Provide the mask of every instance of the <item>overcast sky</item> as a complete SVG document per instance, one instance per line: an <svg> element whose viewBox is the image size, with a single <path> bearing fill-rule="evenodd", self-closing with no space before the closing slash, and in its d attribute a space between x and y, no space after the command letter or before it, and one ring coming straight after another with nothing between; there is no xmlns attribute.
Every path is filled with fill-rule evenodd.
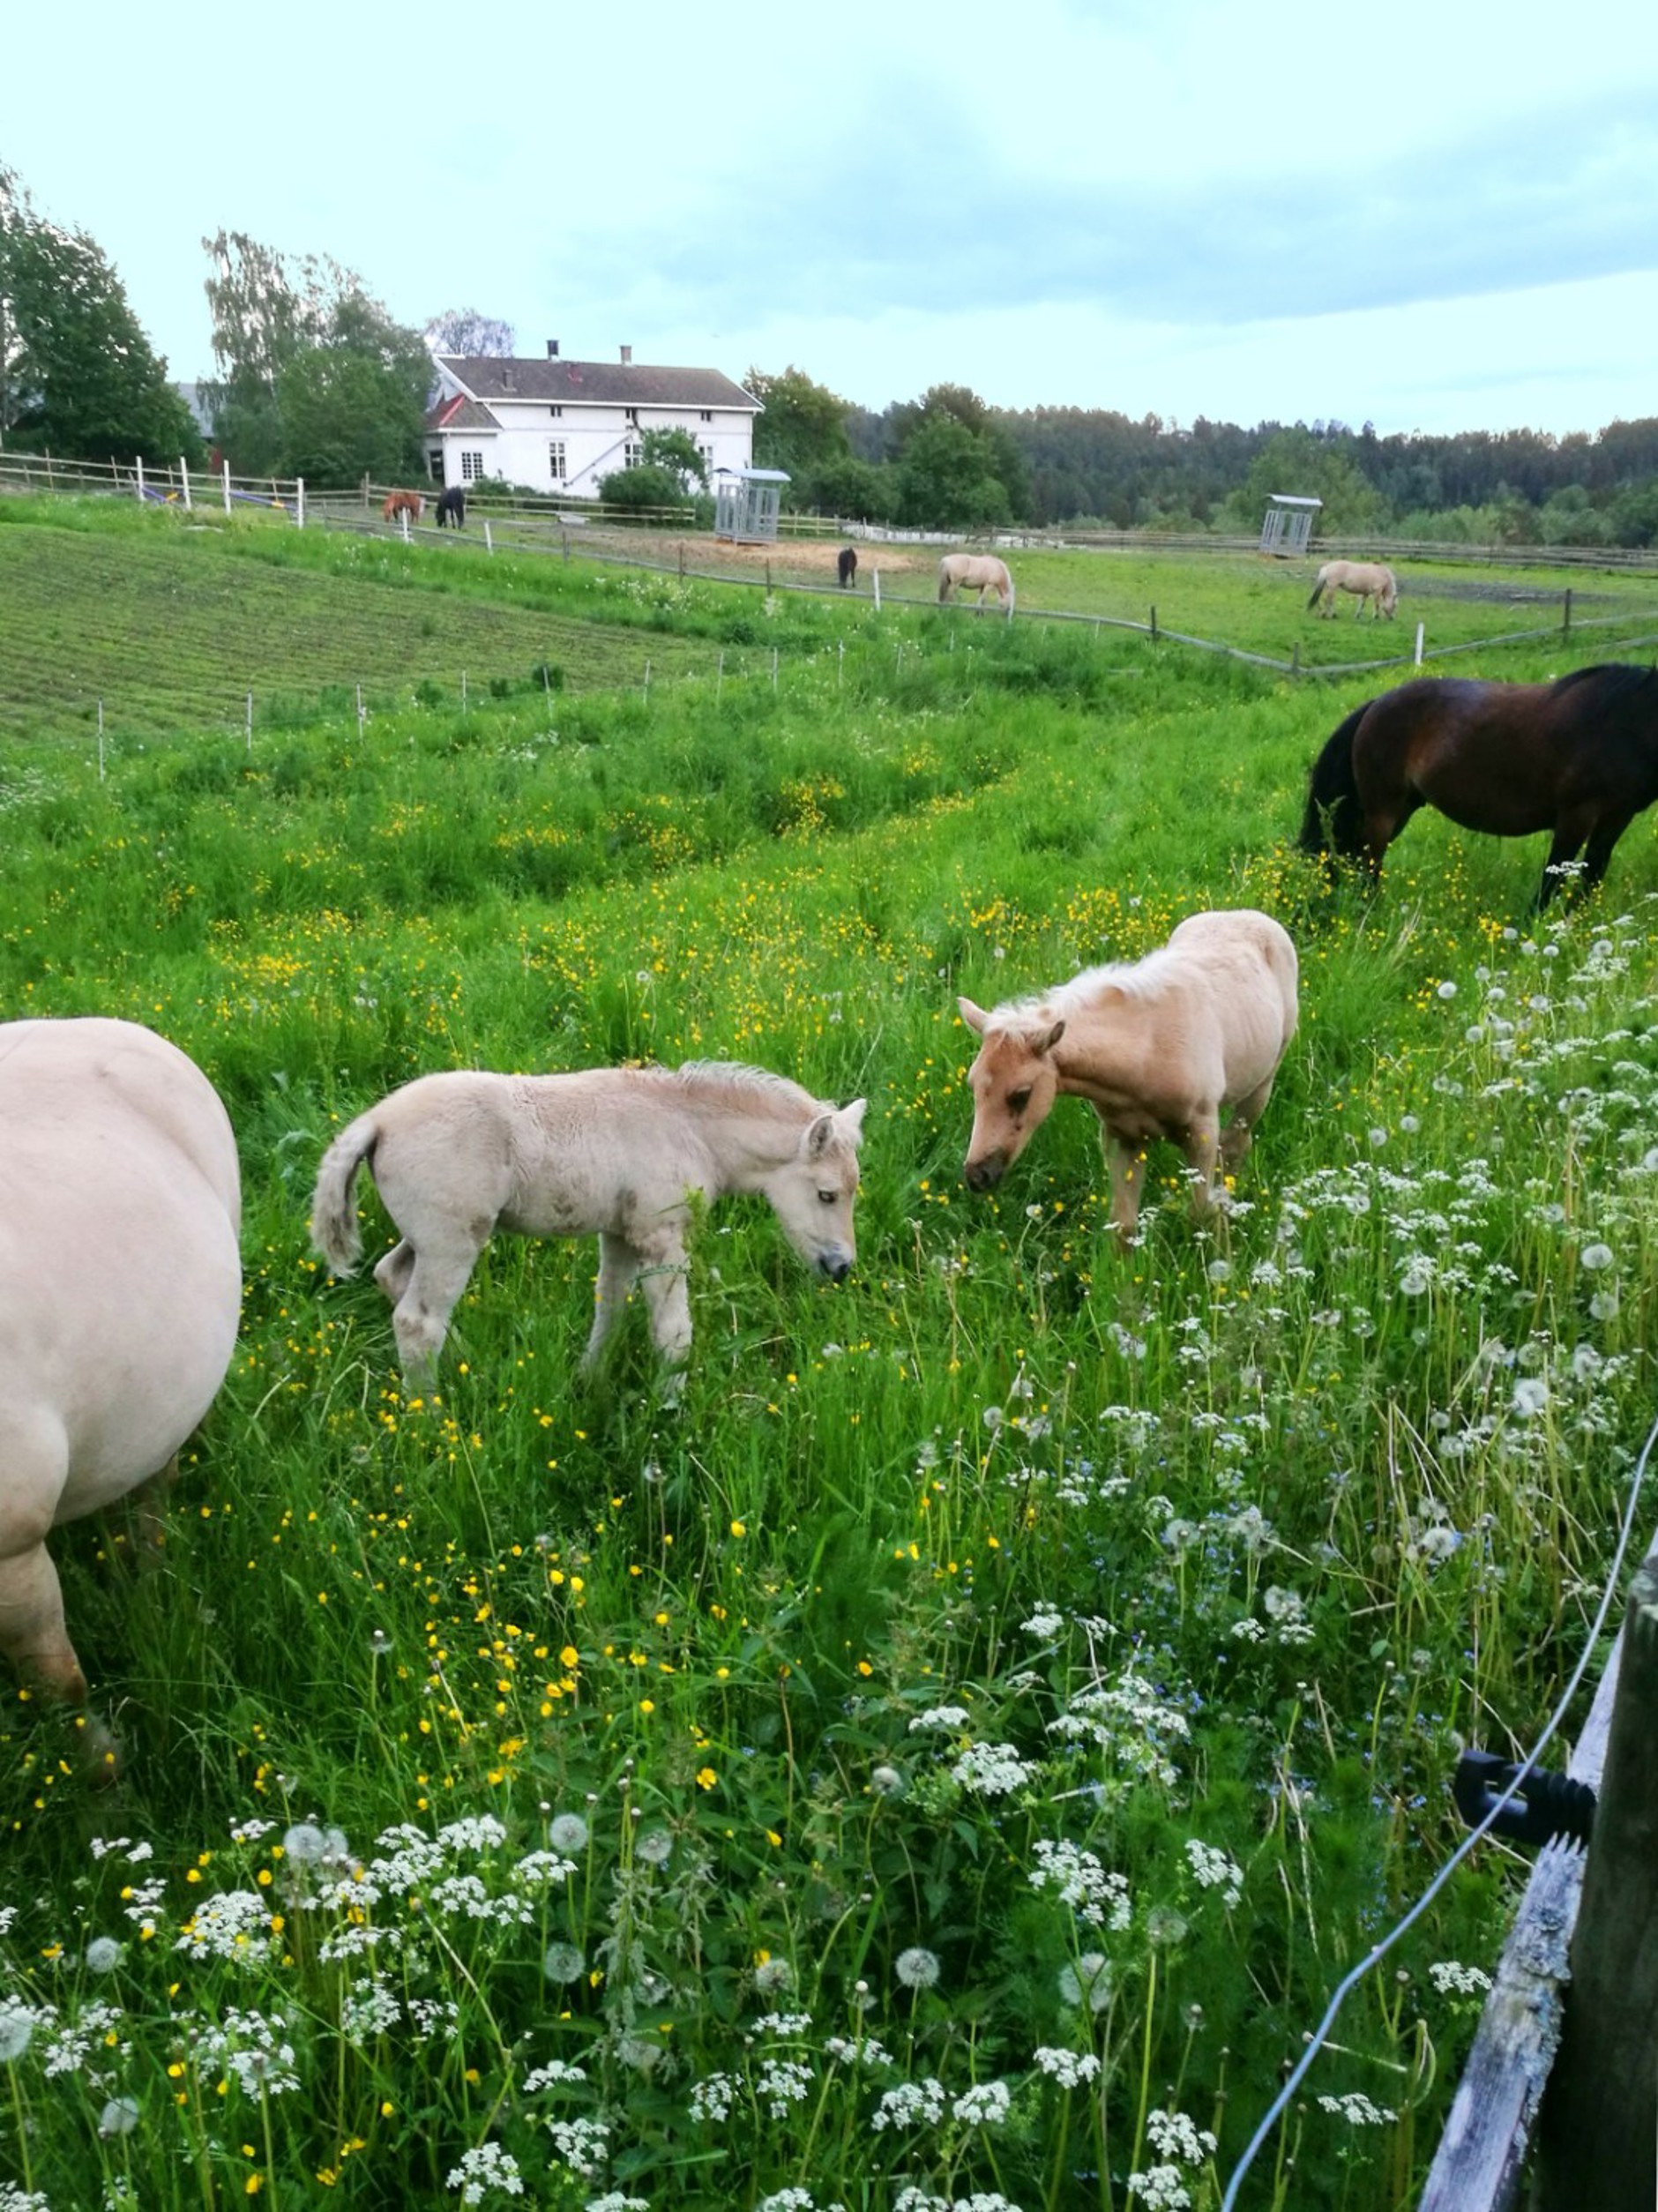
<svg viewBox="0 0 1658 2212"><path fill-rule="evenodd" d="M1658 411L1658 33L1637 4L1279 0L1003 0L699 11L647 0L623 8L502 0L478 11L421 0L368 11L310 0L239 11L93 0L60 16L36 5L0 42L0 150L47 215L88 230L116 265L136 312L177 378L212 373L200 238L224 225L288 252L332 254L407 323L467 305L514 324L519 352L606 359L778 370L789 363L873 409L952 380L1000 406L1069 405L1192 419L1373 422L1381 432L1526 426L1563 434Z"/></svg>

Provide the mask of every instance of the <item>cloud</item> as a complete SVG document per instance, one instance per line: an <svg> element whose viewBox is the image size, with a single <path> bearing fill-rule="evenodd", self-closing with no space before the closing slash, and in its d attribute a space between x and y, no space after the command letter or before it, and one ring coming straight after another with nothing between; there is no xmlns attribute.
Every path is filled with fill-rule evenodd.
<svg viewBox="0 0 1658 2212"><path fill-rule="evenodd" d="M705 175L677 209L658 214L646 230L600 238L585 270L584 289L611 301L649 298L655 315L747 324L766 316L881 313L892 308L935 314L1086 303L1121 315L1181 325L1227 325L1474 295L1647 269L1658 263L1649 212L1658 196L1658 139L1647 125L1647 99L1630 89L1487 122L1453 142L1365 161L1356 149L1321 170L1191 178L1175 150L1162 176L1031 177L948 93L911 82L877 88L827 147L805 148L794 162L757 162L746 176Z"/></svg>

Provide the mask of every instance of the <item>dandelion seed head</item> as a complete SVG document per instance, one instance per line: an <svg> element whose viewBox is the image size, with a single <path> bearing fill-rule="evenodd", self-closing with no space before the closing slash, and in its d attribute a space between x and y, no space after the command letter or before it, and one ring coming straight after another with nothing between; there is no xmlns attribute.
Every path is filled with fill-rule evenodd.
<svg viewBox="0 0 1658 2212"><path fill-rule="evenodd" d="M940 1962L936 1954L922 1947L911 1947L900 1954L895 1962L894 1972L900 1985L910 1990L931 1989L937 1985L940 1974Z"/></svg>

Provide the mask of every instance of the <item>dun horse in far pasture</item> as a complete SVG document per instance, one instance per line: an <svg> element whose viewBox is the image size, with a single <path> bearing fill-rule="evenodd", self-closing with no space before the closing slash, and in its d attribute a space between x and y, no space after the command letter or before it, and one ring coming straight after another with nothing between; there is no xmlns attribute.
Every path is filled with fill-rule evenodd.
<svg viewBox="0 0 1658 2212"><path fill-rule="evenodd" d="M855 1261L853 1219L864 1100L835 1110L783 1077L737 1064L690 1063L680 1068L603 1069L531 1077L481 1072L435 1072L402 1087L347 1125L322 1159L312 1209L311 1237L334 1274L349 1273L361 1252L352 1185L366 1161L401 1239L375 1268L376 1280L394 1307L393 1326L406 1375L429 1382L456 1304L482 1249L497 1229L532 1237L599 1234L601 1246L595 1312L582 1364L595 1363L634 1282L644 1289L656 1348L670 1364L684 1360L691 1341L685 1243L695 1205L738 1191L764 1194L800 1258L832 1282L842 1282Z"/></svg>
<svg viewBox="0 0 1658 2212"><path fill-rule="evenodd" d="M1324 599L1324 618L1333 618L1337 610L1337 594L1345 593L1356 595L1356 620L1362 617L1367 601L1371 605L1373 619L1395 617L1398 585L1393 571L1384 564L1337 560L1325 564L1319 570L1306 608L1311 611Z"/></svg>
<svg viewBox="0 0 1658 2212"><path fill-rule="evenodd" d="M1008 566L999 557L987 555L952 554L943 557L939 564L938 602L947 602L953 590L977 591L979 610L982 609L986 590L992 590L1011 618L1014 604L1014 586Z"/></svg>
<svg viewBox="0 0 1658 2212"><path fill-rule="evenodd" d="M418 524L422 519L424 504L422 495L413 490L392 490L383 504L383 519L388 524L407 514L413 523Z"/></svg>
<svg viewBox="0 0 1658 2212"><path fill-rule="evenodd" d="M1632 818L1658 799L1658 669L1612 662L1579 669L1546 684L1447 678L1415 679L1381 695L1350 714L1329 737L1313 766L1299 846L1308 855L1354 859L1378 876L1388 848L1418 809L1430 804L1463 828L1507 838L1550 832L1552 840L1535 903L1541 908L1580 866L1581 892L1601 882L1616 843Z"/></svg>
<svg viewBox="0 0 1658 2212"><path fill-rule="evenodd" d="M1061 1094L1082 1096L1096 1111L1111 1183L1113 1224L1125 1237L1137 1229L1146 1146L1161 1138L1181 1144L1192 1177L1193 1210L1201 1217L1216 1208L1216 1162L1231 1171L1244 1158L1297 1023L1298 962L1293 942L1275 920L1253 909L1199 912L1179 924L1166 945L1139 961L1095 967L1047 991L987 1012L965 997L957 1002L963 1020L983 1041L967 1076L975 1098L975 1120L964 1165L964 1180L977 1193L995 1189Z"/></svg>
<svg viewBox="0 0 1658 2212"><path fill-rule="evenodd" d="M121 1020L24 1020L0 1025L0 1654L58 1698L83 1702L86 1685L66 1627L61 1589L45 1541L52 1528L97 1510L173 1470L177 1453L209 1409L232 1359L240 1312L240 1188L236 1146L225 1110L209 1080L184 1054L149 1029ZM107 1780L114 1772L114 1745L101 1728L89 1728L86 1739Z"/></svg>

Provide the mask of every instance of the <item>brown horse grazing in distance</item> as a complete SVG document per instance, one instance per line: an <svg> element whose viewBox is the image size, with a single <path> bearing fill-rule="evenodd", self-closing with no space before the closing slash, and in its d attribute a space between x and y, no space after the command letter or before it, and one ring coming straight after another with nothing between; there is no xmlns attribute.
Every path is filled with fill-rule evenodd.
<svg viewBox="0 0 1658 2212"><path fill-rule="evenodd" d="M1325 618L1334 618L1338 592L1356 595L1356 619L1361 618L1367 601L1370 603L1374 619L1395 617L1398 585L1393 571L1385 565L1338 560L1325 564L1318 571L1311 595L1306 604L1309 611L1318 606L1321 598L1326 602L1322 611Z"/></svg>
<svg viewBox="0 0 1658 2212"><path fill-rule="evenodd" d="M851 588L855 584L859 559L855 548L848 546L840 549L837 557L838 581L842 587Z"/></svg>
<svg viewBox="0 0 1658 2212"><path fill-rule="evenodd" d="M1166 945L1138 962L1094 968L1045 993L986 1012L964 997L957 1001L963 1020L983 1041L968 1074L976 1110L963 1176L976 1193L995 1188L1062 1093L1084 1097L1096 1112L1111 1180L1113 1224L1125 1237L1136 1231L1146 1145L1163 1138L1184 1147L1191 1175L1194 1213L1202 1217L1220 1204L1214 1181L1217 1160L1229 1171L1243 1160L1297 1023L1298 963L1294 944L1281 925L1260 911L1242 909L1198 913L1179 924Z"/></svg>
<svg viewBox="0 0 1658 2212"><path fill-rule="evenodd" d="M1529 684L1457 679L1419 679L1389 691L1353 713L1330 736L1314 765L1299 846L1311 856L1356 860L1378 876L1385 851L1414 813L1429 803L1464 828L1499 836L1526 836L1549 830L1552 840L1535 904L1541 908L1580 863L1580 892L1601 882L1616 843L1632 818L1658 799L1658 669L1614 663L1587 667L1549 684Z"/></svg>
<svg viewBox="0 0 1658 2212"><path fill-rule="evenodd" d="M389 524L406 513L416 525L421 521L423 512L423 497L418 491L393 490L386 498L383 506L383 519Z"/></svg>

